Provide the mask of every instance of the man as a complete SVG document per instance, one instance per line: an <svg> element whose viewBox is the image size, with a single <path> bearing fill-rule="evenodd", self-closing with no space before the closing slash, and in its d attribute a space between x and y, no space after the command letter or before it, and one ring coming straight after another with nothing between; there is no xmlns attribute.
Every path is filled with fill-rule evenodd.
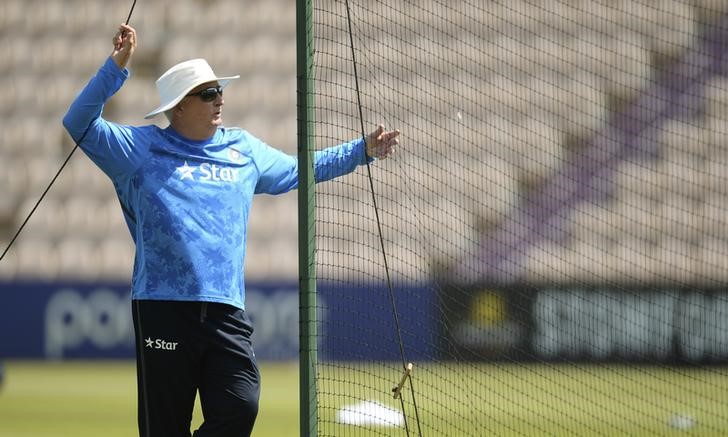
<svg viewBox="0 0 728 437"><path fill-rule="evenodd" d="M137 248L132 281L132 310L136 337L139 429L141 436L189 436L194 399L199 390L204 421L194 436L250 436L258 410L259 374L250 340L253 329L245 312L243 271L247 218L254 193L279 194L297 187L297 159L267 146L244 130L222 127L223 89L234 77L217 77L204 59L194 59L172 67L156 81L162 104L147 115L147 119L163 112L171 123L165 130L153 125L137 127L114 124L100 117L105 102L120 89L128 75L126 67L136 47L136 32L131 26L121 25L113 40L113 53L74 101L64 119L64 126L84 151L112 180L127 224ZM389 157L397 143L398 131L385 132L382 126L365 138L315 153L315 176L318 182L349 173L369 159Z"/></svg>

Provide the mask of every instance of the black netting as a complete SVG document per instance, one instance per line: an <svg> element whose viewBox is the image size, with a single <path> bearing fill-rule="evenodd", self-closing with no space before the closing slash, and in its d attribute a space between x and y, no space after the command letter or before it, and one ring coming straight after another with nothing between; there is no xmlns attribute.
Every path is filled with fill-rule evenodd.
<svg viewBox="0 0 728 437"><path fill-rule="evenodd" d="M727 401L728 317L726 233L728 142L726 137L728 22L722 1L403 1L349 1L338 1L313 1L316 147L321 148L371 132L379 122L402 131L401 144L393 158L373 163L371 170L380 222L378 227L367 170L316 187L316 258L319 298L318 429L320 435L576 435L649 435L690 428L714 436L728 431ZM403 405L390 394L408 362L414 363L413 377L403 387ZM357 78L363 119L358 115Z"/></svg>

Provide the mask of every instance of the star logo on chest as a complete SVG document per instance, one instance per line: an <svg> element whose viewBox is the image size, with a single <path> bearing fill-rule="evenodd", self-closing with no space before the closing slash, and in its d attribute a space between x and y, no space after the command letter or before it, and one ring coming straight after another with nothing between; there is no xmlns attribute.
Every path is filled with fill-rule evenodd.
<svg viewBox="0 0 728 437"><path fill-rule="evenodd" d="M154 343L154 341L150 338L148 338L144 340L147 348L152 348Z"/></svg>
<svg viewBox="0 0 728 437"><path fill-rule="evenodd" d="M189 166L187 162L188 161L185 161L183 166L179 167L177 167L177 171L180 172L181 176L180 175L180 180L191 179L189 180L194 180L194 178L193 174L196 168L197 167Z"/></svg>

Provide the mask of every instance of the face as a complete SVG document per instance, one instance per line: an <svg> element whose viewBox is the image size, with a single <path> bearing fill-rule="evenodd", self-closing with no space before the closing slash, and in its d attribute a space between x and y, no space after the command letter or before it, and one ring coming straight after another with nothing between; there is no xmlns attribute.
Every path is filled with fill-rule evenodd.
<svg viewBox="0 0 728 437"><path fill-rule="evenodd" d="M215 81L202 84L195 88L185 97L180 101L175 110L181 121L188 126L202 129L209 128L215 128L222 124L222 108L224 104L224 100L221 93L216 93L202 92L210 88L219 88L219 83ZM206 101L211 98L212 100Z"/></svg>

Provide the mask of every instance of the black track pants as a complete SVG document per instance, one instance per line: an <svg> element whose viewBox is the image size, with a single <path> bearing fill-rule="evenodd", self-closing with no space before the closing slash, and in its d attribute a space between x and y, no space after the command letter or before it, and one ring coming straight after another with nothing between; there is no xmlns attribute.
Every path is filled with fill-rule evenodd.
<svg viewBox="0 0 728 437"><path fill-rule="evenodd" d="M138 421L140 437L189 437L192 414L196 393L198 389L205 423L193 433L195 437L250 436L257 415L260 390L260 377L250 339L253 329L244 311L228 305L214 303L132 300L132 309L136 340L138 395Z"/></svg>

